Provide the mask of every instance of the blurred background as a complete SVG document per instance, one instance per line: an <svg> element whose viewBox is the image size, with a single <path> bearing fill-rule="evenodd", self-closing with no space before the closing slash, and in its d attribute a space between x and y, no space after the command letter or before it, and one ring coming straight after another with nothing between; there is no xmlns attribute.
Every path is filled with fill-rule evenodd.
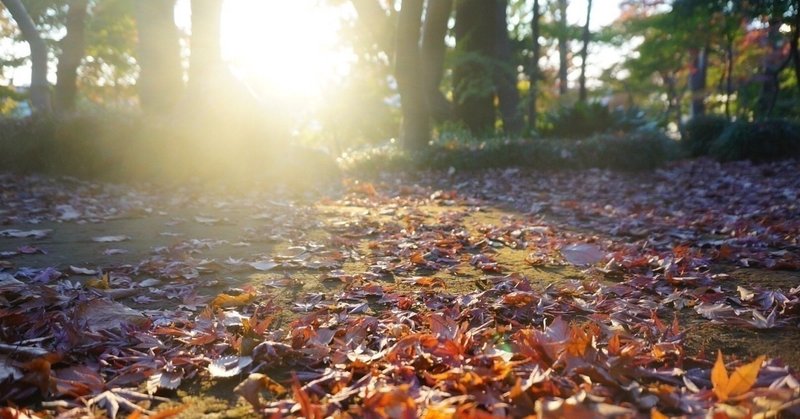
<svg viewBox="0 0 800 419"><path fill-rule="evenodd" d="M720 159L769 160L798 154L800 134L794 121L800 116L800 59L798 52L798 4L791 0L291 0L2 0L0 27L0 162L6 170L39 171L121 179L168 175L177 178L198 176L250 178L256 173L334 172L349 167L383 170L413 166L470 168L499 166L651 168L675 158L711 155Z"/></svg>

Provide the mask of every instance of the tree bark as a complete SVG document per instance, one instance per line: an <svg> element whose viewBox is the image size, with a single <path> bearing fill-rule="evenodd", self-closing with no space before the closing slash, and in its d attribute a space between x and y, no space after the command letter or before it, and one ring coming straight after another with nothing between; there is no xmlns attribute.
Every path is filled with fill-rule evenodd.
<svg viewBox="0 0 800 419"><path fill-rule="evenodd" d="M522 130L523 122L519 107L519 92L517 88L517 71L512 59L512 47L507 28L507 12L508 0L494 0L494 29L495 33L494 38L495 45L494 50L497 69L494 73L495 77L495 84L499 101L500 112L503 123L503 133L510 136L518 135Z"/></svg>
<svg viewBox="0 0 800 419"><path fill-rule="evenodd" d="M62 52L58 60L57 73L57 83L55 87L55 107L58 112L69 112L74 110L77 93L77 70L83 58L85 51L85 24L87 12L88 0L71 0L68 5L68 10L66 20L66 27L67 33L61 41Z"/></svg>
<svg viewBox="0 0 800 419"><path fill-rule="evenodd" d="M141 107L146 113L165 113L171 111L183 92L183 71L181 61L178 31L174 23L174 0L136 0L136 15L139 40L139 54L140 74L137 83Z"/></svg>
<svg viewBox="0 0 800 419"><path fill-rule="evenodd" d="M403 147L409 150L420 150L426 146L430 138L430 117L426 95L427 88L424 78L417 75L423 67L421 60L419 43L421 30L421 23L423 8L423 0L404 0L399 15L397 30L396 63L395 74L401 99L401 106L403 117L401 139Z"/></svg>
<svg viewBox="0 0 800 419"><path fill-rule="evenodd" d="M191 0L191 7L192 12L191 21L192 26L191 41L191 49L189 75L189 90L203 89L210 79L214 78L223 67L220 38L221 32L221 24L222 0Z"/></svg>
<svg viewBox="0 0 800 419"><path fill-rule="evenodd" d="M559 94L562 96L566 95L568 88L568 53L567 12L568 0L558 0L559 19L558 22L558 41L559 63L559 69L558 73L559 77Z"/></svg>
<svg viewBox="0 0 800 419"><path fill-rule="evenodd" d="M482 0L458 0L456 8L455 32L457 48L461 54L461 60L453 67L453 87L456 117L475 135L483 135L494 132L495 119L492 50L494 46L494 19L486 19L493 14L494 6L492 1Z"/></svg>
<svg viewBox="0 0 800 419"><path fill-rule="evenodd" d="M49 88L49 84L47 80L48 66L48 51L46 46L26 9L20 0L1 0L6 7L19 28L25 40L29 45L31 53L30 57L32 66L30 91L29 95L32 108L34 112L41 113L47 113L51 111L51 106Z"/></svg>
<svg viewBox="0 0 800 419"><path fill-rule="evenodd" d="M731 37L727 39L726 50L726 68L725 95L724 111L727 118L730 119L731 116L730 107L731 96L733 91L733 81L734 59L733 39Z"/></svg>
<svg viewBox="0 0 800 419"><path fill-rule="evenodd" d="M587 4L586 21L583 30L583 46L581 52L581 65L579 81L579 100L582 104L587 102L586 72L588 53L588 47L590 42L591 34L589 24L590 26L590 19L592 8L592 0L588 0Z"/></svg>
<svg viewBox="0 0 800 419"><path fill-rule="evenodd" d="M422 33L421 50L423 73L425 79L426 95L431 115L438 123L452 118L452 106L439 88L442 81L446 48L445 39L448 21L452 10L453 0L428 0L426 7Z"/></svg>
<svg viewBox="0 0 800 419"><path fill-rule="evenodd" d="M533 14L531 23L532 37L532 57L529 72L529 78L530 82L529 91L528 116L528 129L531 133L536 130L537 118L538 85L540 76L540 70L539 63L541 55L541 50L539 42L541 13L540 9L539 0L534 0L533 7Z"/></svg>
<svg viewBox="0 0 800 419"><path fill-rule="evenodd" d="M707 66L707 48L701 48L692 50L692 64L691 73L689 76L689 86L691 94L691 117L694 118L705 114L705 104L704 106L705 97Z"/></svg>

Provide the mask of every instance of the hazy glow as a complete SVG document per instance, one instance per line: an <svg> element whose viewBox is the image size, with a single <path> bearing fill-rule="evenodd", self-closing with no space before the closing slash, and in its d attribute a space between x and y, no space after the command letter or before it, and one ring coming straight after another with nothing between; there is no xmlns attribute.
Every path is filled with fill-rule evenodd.
<svg viewBox="0 0 800 419"><path fill-rule="evenodd" d="M340 23L347 10L340 7L327 6L316 0L238 0L225 2L222 19L222 36L223 58L228 62L235 73L249 84L258 95L267 94L289 99L306 100L316 98L331 81L349 73L352 53L343 46L338 34Z"/></svg>

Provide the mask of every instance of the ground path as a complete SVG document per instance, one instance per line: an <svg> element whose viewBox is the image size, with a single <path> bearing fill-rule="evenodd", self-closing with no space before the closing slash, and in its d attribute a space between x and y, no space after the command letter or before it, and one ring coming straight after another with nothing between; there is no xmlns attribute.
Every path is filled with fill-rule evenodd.
<svg viewBox="0 0 800 419"><path fill-rule="evenodd" d="M794 347L800 340L800 214L797 163L756 166L697 161L650 174L628 175L599 171L540 173L512 169L472 173L426 173L347 182L338 190L304 192L262 187L237 191L216 187L153 188L105 185L65 179L0 175L0 365L0 395L18 405L77 416L91 412L128 413L142 408L191 405L183 414L253 415L253 406L266 412L388 414L401 411L456 413L483 411L518 416L540 411L564 415L585 412L632 415L657 410L671 414L685 414L713 408L761 412L790 407L797 399L800 356ZM729 361L768 355L756 381L747 388L769 404L722 400L709 374L719 349Z"/></svg>

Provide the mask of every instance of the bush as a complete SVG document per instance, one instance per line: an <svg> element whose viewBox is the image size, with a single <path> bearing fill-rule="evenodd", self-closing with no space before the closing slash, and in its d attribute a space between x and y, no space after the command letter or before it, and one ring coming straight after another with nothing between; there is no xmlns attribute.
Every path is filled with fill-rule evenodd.
<svg viewBox="0 0 800 419"><path fill-rule="evenodd" d="M607 107L599 103L594 103L588 104L578 103L573 106L563 106L554 112L548 115L547 120L549 127L546 126L542 133L546 136L557 138L584 138L594 134L608 131L614 128L617 121Z"/></svg>
<svg viewBox="0 0 800 419"><path fill-rule="evenodd" d="M745 160L750 160L754 162L765 162L791 158L800 157L800 125L787 120L763 120L754 122L738 121L730 124L710 146L710 154L720 161Z"/></svg>
<svg viewBox="0 0 800 419"><path fill-rule="evenodd" d="M567 141L556 139L542 139L530 141L500 140L488 141L478 144L449 143L445 146L435 145L426 150L417 152L406 152L394 146L387 146L345 155L343 162L345 168L351 172L370 173L385 171L416 169L446 169L450 167L461 170L473 170L502 167L527 167L550 170L577 168L604 168L629 171L648 170L658 167L679 156L677 143L657 131L640 130L625 134L600 134L585 140Z"/></svg>
<svg viewBox="0 0 800 419"><path fill-rule="evenodd" d="M695 117L690 120L683 126L682 130L681 147L692 157L698 157L708 155L711 144L719 137L729 124L729 122L725 117L708 115Z"/></svg>

